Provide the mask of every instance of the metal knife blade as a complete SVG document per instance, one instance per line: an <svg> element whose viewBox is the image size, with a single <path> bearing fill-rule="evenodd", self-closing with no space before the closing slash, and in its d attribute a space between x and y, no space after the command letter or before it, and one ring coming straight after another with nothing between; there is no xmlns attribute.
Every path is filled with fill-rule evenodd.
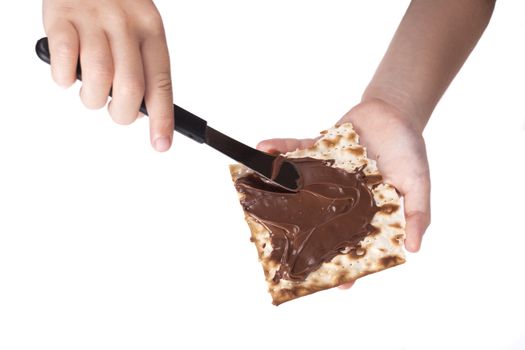
<svg viewBox="0 0 525 350"><path fill-rule="evenodd" d="M284 188L295 192L298 188L299 174L295 166L291 162L284 160L280 165L277 175L272 178L275 164L276 156L254 149L208 126L207 121L174 104L175 130L192 139L200 143L204 143L217 150L229 157L253 170L268 180L277 184ZM50 62L50 55L47 38L41 38L37 43L35 48L38 56L41 60L49 64ZM146 115L148 115L144 100L139 110ZM81 71L80 64L77 68L77 78L81 81Z"/></svg>

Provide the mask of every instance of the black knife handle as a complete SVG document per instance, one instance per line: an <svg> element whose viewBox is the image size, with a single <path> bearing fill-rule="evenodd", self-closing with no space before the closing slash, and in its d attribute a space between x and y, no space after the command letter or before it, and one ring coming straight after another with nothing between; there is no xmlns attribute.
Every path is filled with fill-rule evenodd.
<svg viewBox="0 0 525 350"><path fill-rule="evenodd" d="M175 129L178 132L200 143L205 142L206 134L207 121L178 106L174 104L174 116L176 116ZM48 39L45 37L38 40L35 48L37 56L43 61L50 64L50 55L48 43ZM140 111L146 115L148 115L144 99L140 107ZM77 67L77 79L81 81L81 72L80 61ZM111 89L109 94L111 97Z"/></svg>

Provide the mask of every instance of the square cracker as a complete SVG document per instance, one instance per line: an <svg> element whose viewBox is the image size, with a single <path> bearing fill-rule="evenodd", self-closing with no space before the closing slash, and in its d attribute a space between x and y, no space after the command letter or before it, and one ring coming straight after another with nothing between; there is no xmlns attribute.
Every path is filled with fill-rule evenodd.
<svg viewBox="0 0 525 350"><path fill-rule="evenodd" d="M405 221L399 197L394 187L385 183L371 181L368 185L373 195L374 200L379 209L370 223L376 228L360 242L358 247L336 256L331 261L323 263L317 270L310 273L304 281L297 282L284 279L274 282L273 277L280 267L280 263L270 259L272 248L269 231L253 217L245 211L245 218L251 231L251 240L255 243L273 301L276 306L290 300L349 282L364 276L405 262L404 252L402 247L405 236ZM366 158L366 149L358 144L358 136L350 123L346 123L322 132L321 138L310 148L286 153L285 157L292 158L310 157L320 159L332 159L336 162L332 165L352 173L362 166L367 179L381 179L375 160ZM238 178L251 174L251 170L239 164L229 166L234 183ZM240 192L238 197L242 199Z"/></svg>

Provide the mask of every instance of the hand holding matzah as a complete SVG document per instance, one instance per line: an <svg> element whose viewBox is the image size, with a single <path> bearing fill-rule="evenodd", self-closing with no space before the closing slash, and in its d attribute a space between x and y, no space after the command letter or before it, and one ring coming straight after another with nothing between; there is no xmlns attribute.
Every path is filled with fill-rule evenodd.
<svg viewBox="0 0 525 350"><path fill-rule="evenodd" d="M357 105L341 119L339 123L351 122L360 137L360 142L367 150L368 158L376 160L384 182L391 184L400 192L404 199L404 209L406 221L406 235L405 248L411 252L417 252L420 248L422 237L430 222L430 184L429 169L424 141L421 135L407 125L397 116L398 112L393 108L381 102L374 101ZM269 152L277 151L281 153L307 148L313 145L314 139L271 139L260 142L257 148Z"/></svg>
<svg viewBox="0 0 525 350"><path fill-rule="evenodd" d="M400 192L404 199L404 210L406 222L406 235L405 248L411 252L417 252L420 248L422 237L430 222L430 177L425 144L421 131L415 127L394 107L378 100L372 100L357 105L341 119L340 123L351 122L360 136L360 142L367 150L368 158L376 160L384 182L391 184Z"/></svg>

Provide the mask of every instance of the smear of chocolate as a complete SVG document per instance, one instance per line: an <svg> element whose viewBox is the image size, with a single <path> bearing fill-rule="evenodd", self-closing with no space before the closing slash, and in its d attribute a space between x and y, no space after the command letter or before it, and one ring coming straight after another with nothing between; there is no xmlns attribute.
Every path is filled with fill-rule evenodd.
<svg viewBox="0 0 525 350"><path fill-rule="evenodd" d="M296 281L302 281L323 263L331 260L338 254L359 249L359 241L375 230L371 224L372 218L379 209L374 202L373 196L366 184L366 178L362 170L351 173L341 169L332 167L333 160L321 160L310 158L286 159L293 162L300 174L300 189L296 192L288 191L267 181L254 173L238 179L235 184L238 191L244 194L241 202L243 209L269 230L272 247L271 259L281 263L273 281L278 282L281 278Z"/></svg>

